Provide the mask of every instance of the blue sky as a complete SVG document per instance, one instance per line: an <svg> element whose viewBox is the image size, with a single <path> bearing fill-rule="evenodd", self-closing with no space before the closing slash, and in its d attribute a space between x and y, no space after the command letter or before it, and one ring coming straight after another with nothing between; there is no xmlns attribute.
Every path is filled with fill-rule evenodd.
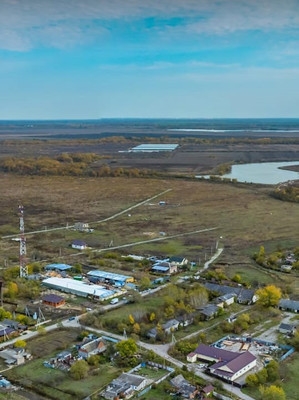
<svg viewBox="0 0 299 400"><path fill-rule="evenodd" d="M200 118L299 117L299 0L77 0L0 0L0 119L92 119L111 117Z"/></svg>

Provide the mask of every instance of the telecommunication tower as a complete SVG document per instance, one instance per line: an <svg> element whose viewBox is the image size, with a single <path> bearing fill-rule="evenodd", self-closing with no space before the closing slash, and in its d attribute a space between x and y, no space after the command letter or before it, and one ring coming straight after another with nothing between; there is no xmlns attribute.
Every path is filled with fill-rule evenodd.
<svg viewBox="0 0 299 400"><path fill-rule="evenodd" d="M19 210L20 231L20 239L19 237L20 245L20 252L19 256L20 268L20 277L27 277L28 275L28 269L26 263L26 240L24 232L24 207L20 204L18 208Z"/></svg>

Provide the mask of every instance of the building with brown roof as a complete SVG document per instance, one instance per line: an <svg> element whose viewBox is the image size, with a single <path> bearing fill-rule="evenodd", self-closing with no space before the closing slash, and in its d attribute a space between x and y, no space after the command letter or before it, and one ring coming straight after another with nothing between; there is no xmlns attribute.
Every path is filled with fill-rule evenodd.
<svg viewBox="0 0 299 400"><path fill-rule="evenodd" d="M187 357L187 361L193 362L200 360L210 363L208 369L210 373L222 379L230 382L234 381L247 372L256 366L257 359L253 354L248 351L243 352L239 353L226 350L211 346L200 344L194 352L190 353Z"/></svg>

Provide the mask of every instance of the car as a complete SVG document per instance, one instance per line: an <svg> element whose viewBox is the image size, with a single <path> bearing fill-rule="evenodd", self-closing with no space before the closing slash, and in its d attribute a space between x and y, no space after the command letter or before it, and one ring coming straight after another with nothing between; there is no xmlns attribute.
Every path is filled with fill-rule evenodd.
<svg viewBox="0 0 299 400"><path fill-rule="evenodd" d="M76 317L74 316L72 317L71 317L67 320L72 321L76 319Z"/></svg>

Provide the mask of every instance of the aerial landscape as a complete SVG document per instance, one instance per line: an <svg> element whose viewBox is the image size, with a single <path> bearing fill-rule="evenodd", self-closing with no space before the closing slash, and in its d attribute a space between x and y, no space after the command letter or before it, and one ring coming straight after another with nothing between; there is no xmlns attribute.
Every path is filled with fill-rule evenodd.
<svg viewBox="0 0 299 400"><path fill-rule="evenodd" d="M284 5L268 0L250 2L173 0L126 1L85 0L38 2L31 0L3 1L0 5L0 76L1 80L0 113L0 399L17 400L118 400L122 399L161 400L175 399L298 400L299 334L299 118L297 105L299 100L298 58L299 4L289 0Z"/></svg>

